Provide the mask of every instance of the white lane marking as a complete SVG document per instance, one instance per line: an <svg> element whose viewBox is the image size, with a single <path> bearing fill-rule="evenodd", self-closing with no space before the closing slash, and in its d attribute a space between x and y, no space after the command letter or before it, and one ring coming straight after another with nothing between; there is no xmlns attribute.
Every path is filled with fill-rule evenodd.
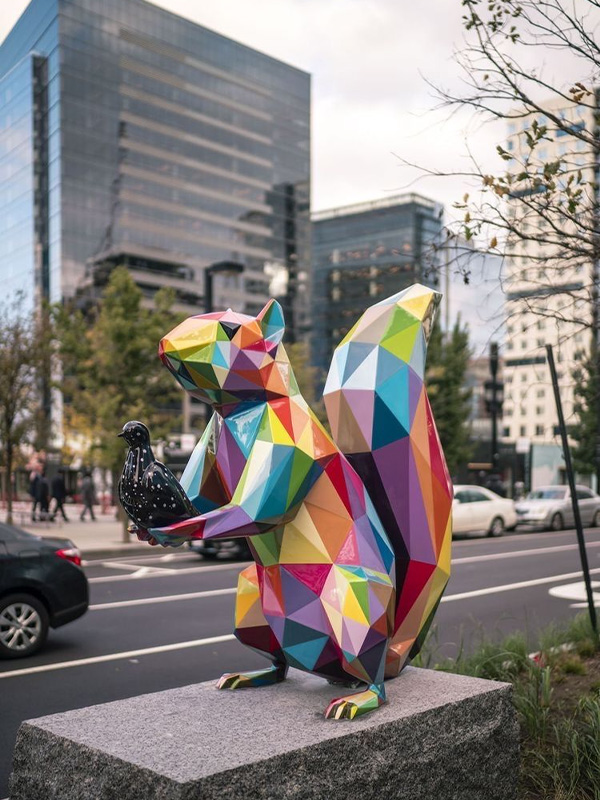
<svg viewBox="0 0 600 800"><path fill-rule="evenodd" d="M570 604L570 608L587 608L587 594L584 580L580 582L557 586L549 589L549 595L562 599L580 601ZM600 591L593 591L592 594L594 605L600 607ZM592 590L600 590L600 582L591 582Z"/></svg>
<svg viewBox="0 0 600 800"><path fill-rule="evenodd" d="M111 602L93 605L88 606L88 611L96 611L126 607L188 600L232 594L237 592L236 587L211 590L189 593L185 593L173 595L152 597L129 600Z"/></svg>
<svg viewBox="0 0 600 800"><path fill-rule="evenodd" d="M549 547L535 548L524 550L511 551L503 553L484 554L482 555L451 559L453 564L464 563L472 563L489 560L498 560L506 558L513 558L517 557L566 551L579 549L577 544L571 544L567 545L560 545ZM586 544L586 548L596 547L600 547L600 542L590 542Z"/></svg>
<svg viewBox="0 0 600 800"><path fill-rule="evenodd" d="M187 575L195 573L211 572L218 571L236 569L240 571L246 567L252 562L236 562L232 564L214 565L207 567L202 566L179 569L168 570L159 568L159 572L144 572L143 574L135 573L126 575L106 576L88 578L88 583L101 583L121 581L125 581L135 579L154 577L171 577L183 574Z"/></svg>
<svg viewBox="0 0 600 800"><path fill-rule="evenodd" d="M558 575L518 582L510 584L489 587L442 597L441 603L498 593L551 583L577 578L581 578L581 571L566 574ZM590 570L591 574L600 573L600 568Z"/></svg>
<svg viewBox="0 0 600 800"><path fill-rule="evenodd" d="M166 645L152 647L97 656L69 661L53 663L0 673L0 679L40 673L56 670L124 659L136 658L141 656L190 648L232 641L236 637L232 634L228 634Z"/></svg>
<svg viewBox="0 0 600 800"><path fill-rule="evenodd" d="M517 543L527 540L531 541L534 540L539 542L546 541L559 541L565 538L572 539L575 534L574 528L559 532L542 532L528 531L524 533L516 534L511 532L504 540ZM485 542L487 537L475 536L464 539L457 539L452 542L455 549L471 548L480 545ZM599 536L599 529L584 528L584 534L586 539Z"/></svg>
<svg viewBox="0 0 600 800"><path fill-rule="evenodd" d="M90 552L90 557L82 561L84 566L111 565L118 563L130 564L133 566L139 566L140 562L187 561L193 561L197 560L197 556L191 552L177 553L170 553L162 555L155 554L147 555L137 555L133 553L124 553L120 556L93 559L93 552Z"/></svg>

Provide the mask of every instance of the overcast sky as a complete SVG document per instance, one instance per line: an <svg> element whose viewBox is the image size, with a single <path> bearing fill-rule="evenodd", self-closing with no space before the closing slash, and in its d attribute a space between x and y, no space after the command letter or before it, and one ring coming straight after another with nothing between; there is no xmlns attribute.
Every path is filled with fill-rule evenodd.
<svg viewBox="0 0 600 800"><path fill-rule="evenodd" d="M453 47L461 45L461 0L424 0L412 3L395 0L202 0L158 0L158 5L305 70L313 75L313 210L317 210L381 197L410 188L449 205L465 192L462 183L452 180L412 182L416 174L401 165L397 156L423 164L445 168L464 165L465 140L483 156L492 152L500 133L489 126L468 128L466 115L447 122L445 113L425 113L436 103L422 76L446 83L456 82L459 73L451 59ZM0 1L0 41L4 38L27 4L27 0Z"/></svg>
<svg viewBox="0 0 600 800"><path fill-rule="evenodd" d="M374 199L411 189L445 204L449 220L452 203L461 198L468 188L459 178L415 180L418 174L401 164L399 158L446 171L468 169L467 147L488 172L498 168L494 147L506 136L503 125L475 123L468 112L449 117L447 111L431 111L437 102L424 78L447 87L457 87L462 77L451 56L462 45L462 0L251 0L157 0L155 4L312 73L313 84L312 175L312 206L314 210ZM490 266L470 285L471 310L460 298L465 289L457 285L453 292L452 317L460 308L469 321L477 352L486 347L490 336L495 337L503 299L498 295L497 267ZM0 0L0 42L27 5L29 0ZM559 53L549 56L540 48L532 48L530 55L536 67L545 63L546 71L565 79L569 67Z"/></svg>

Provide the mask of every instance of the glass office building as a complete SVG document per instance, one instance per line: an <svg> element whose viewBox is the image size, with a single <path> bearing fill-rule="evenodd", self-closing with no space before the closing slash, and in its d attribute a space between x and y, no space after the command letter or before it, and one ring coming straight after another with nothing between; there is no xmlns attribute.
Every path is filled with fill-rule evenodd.
<svg viewBox="0 0 600 800"><path fill-rule="evenodd" d="M432 244L441 240L443 206L427 198L413 194L405 194L365 203L323 211L313 215L312 322L312 361L324 379L330 364L333 350L367 307L396 293L416 281L428 282L427 274L432 266Z"/></svg>
<svg viewBox="0 0 600 800"><path fill-rule="evenodd" d="M204 302L204 268L219 261L243 263L244 274L216 279L215 306L225 303L254 314L275 286L285 302L293 334L299 335L307 324L306 278L309 264L310 120L310 75L141 0L33 0L0 48L0 277L6 290L22 289L32 305L43 296L55 301L96 291L115 264L126 264L149 300L161 285L173 286L181 309L197 314Z"/></svg>

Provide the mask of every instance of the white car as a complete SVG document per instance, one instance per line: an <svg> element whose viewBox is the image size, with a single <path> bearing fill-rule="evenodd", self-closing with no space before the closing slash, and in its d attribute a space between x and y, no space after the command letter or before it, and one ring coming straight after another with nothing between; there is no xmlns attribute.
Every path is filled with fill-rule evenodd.
<svg viewBox="0 0 600 800"><path fill-rule="evenodd" d="M513 500L503 498L495 493L483 487L475 485L459 485L454 487L453 516L453 533L479 532L491 536L501 536L505 530L515 528L517 521L517 516Z"/></svg>

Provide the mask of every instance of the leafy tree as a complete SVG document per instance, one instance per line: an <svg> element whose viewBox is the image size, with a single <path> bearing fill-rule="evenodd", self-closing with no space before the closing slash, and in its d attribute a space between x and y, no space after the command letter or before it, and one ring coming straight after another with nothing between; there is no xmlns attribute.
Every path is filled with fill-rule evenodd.
<svg viewBox="0 0 600 800"><path fill-rule="evenodd" d="M36 424L41 416L41 397L39 389L39 379L42 371L45 347L40 337L44 332L40 319L25 312L22 296L18 295L0 308L0 437L1 457L6 477L7 503L7 523L13 523L13 476L15 464L20 454L22 445L34 443Z"/></svg>
<svg viewBox="0 0 600 800"><path fill-rule="evenodd" d="M322 424L329 430L323 397L317 398L316 388L319 383L319 368L310 365L310 349L307 341L297 341L292 343L286 343L285 347L301 393Z"/></svg>
<svg viewBox="0 0 600 800"><path fill-rule="evenodd" d="M581 474L597 473L598 486L600 486L600 472L598 468L597 452L598 440L598 405L599 391L597 363L593 353L585 361L580 363L572 372L574 384L574 404L573 409L577 419L576 423L570 427L570 435L576 444L572 449L573 464L576 471Z"/></svg>
<svg viewBox="0 0 600 800"><path fill-rule="evenodd" d="M595 34L600 3L595 0L462 0L464 44L454 55L462 79L460 92L435 86L441 103L452 112L470 109L481 122L500 120L506 127L498 136L502 139L510 124L518 134L518 143L497 145L498 170L484 169L472 154L460 176L470 190L455 206L462 216L456 237L487 244L487 251L506 258L507 289L519 291L519 281L527 280L527 292L521 291L513 306L515 314L526 311L572 325L571 331L586 326L597 330L598 266L600 262L599 207L595 170L598 153L598 98L596 89L600 75L600 44ZM550 139L561 143L558 156L549 156L557 150L546 147ZM443 175L440 171L424 170L430 174ZM564 278L576 274L576 280Z"/></svg>
<svg viewBox="0 0 600 800"><path fill-rule="evenodd" d="M142 302L143 294L125 267L113 269L98 305L87 318L70 306L58 310L56 316L60 355L62 360L65 428L72 435L87 443L90 461L112 473L114 491L125 457L123 441L116 437L123 424L130 419L139 419L149 426L154 441L166 436L176 424L181 395L174 380L158 359L157 350L159 339L180 320L172 311L173 293L169 290L160 290L155 296L153 309L146 309Z"/></svg>
<svg viewBox="0 0 600 800"><path fill-rule="evenodd" d="M471 450L470 440L469 417L471 390L464 387L470 354L467 327L462 327L459 319L449 335L444 338L440 325L436 322L433 328L428 346L425 378L430 402L450 474L454 474L461 465L468 461Z"/></svg>

